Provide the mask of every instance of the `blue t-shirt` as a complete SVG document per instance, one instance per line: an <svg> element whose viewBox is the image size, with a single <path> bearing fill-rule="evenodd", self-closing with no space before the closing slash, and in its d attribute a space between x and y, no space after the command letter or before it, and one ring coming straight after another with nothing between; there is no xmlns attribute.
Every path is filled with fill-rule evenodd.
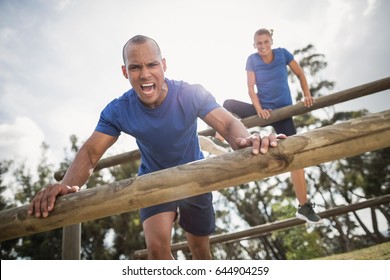
<svg viewBox="0 0 390 280"><path fill-rule="evenodd" d="M211 111L216 108L220 107L213 96L200 85L191 85L185 82L166 79L168 90L167 96L161 105L153 109L147 107L140 102L134 89L131 89L118 98L108 104L101 113L99 121L95 130L99 132L113 136L119 136L121 132L126 133L135 137L141 154L142 161L139 170L139 175L144 174L205 158L200 149L197 134L197 118L203 118Z"/></svg>
<svg viewBox="0 0 390 280"><path fill-rule="evenodd" d="M257 53L252 54L248 57L245 70L255 72L256 79L257 93L260 103L263 109L274 109L290 105L292 104L292 100L290 90L288 84L288 76L287 65L293 60L293 56L290 52L283 48L272 49L274 56L274 58L272 62L268 64L264 63L260 55Z"/></svg>

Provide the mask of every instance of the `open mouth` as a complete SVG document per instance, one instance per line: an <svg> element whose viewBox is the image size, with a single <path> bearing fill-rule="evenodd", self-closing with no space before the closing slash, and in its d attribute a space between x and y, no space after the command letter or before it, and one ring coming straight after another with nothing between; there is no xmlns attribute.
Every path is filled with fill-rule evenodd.
<svg viewBox="0 0 390 280"><path fill-rule="evenodd" d="M148 94L152 93L156 87L157 86L153 83L149 83L145 84L141 84L141 88L143 92L143 93Z"/></svg>

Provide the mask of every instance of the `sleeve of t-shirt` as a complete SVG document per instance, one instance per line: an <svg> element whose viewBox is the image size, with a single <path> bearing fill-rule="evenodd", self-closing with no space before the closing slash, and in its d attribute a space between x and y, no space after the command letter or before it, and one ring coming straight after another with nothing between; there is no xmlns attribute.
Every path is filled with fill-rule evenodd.
<svg viewBox="0 0 390 280"><path fill-rule="evenodd" d="M283 55L285 59L286 63L287 66L294 58L293 54L291 53L286 49L282 48Z"/></svg>
<svg viewBox="0 0 390 280"><path fill-rule="evenodd" d="M115 110L113 110L113 102L112 102L106 106L101 113L100 116L97 126L96 125L95 131L96 131L112 136L116 137L120 135L121 131L114 123L113 120L115 119L113 115Z"/></svg>
<svg viewBox="0 0 390 280"><path fill-rule="evenodd" d="M203 118L210 112L215 109L219 107L221 107L216 101L215 97L201 85L197 85L197 88L194 101L195 105L198 109L198 117Z"/></svg>
<svg viewBox="0 0 390 280"><path fill-rule="evenodd" d="M246 67L245 69L246 71L250 71L254 72L254 69L252 60L252 56L249 56L246 63Z"/></svg>

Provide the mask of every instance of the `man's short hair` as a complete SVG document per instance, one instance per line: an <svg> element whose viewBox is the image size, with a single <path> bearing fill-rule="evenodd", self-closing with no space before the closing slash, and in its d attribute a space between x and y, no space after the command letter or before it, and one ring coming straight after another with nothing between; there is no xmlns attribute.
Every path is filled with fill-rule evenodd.
<svg viewBox="0 0 390 280"><path fill-rule="evenodd" d="M158 54L161 58L161 51L159 46L157 42L153 39L149 37L142 35L136 35L128 40L123 47L123 49L122 53L124 65L126 65L126 51L125 51L128 45L137 45L146 43L148 41L153 41L155 44L157 48Z"/></svg>

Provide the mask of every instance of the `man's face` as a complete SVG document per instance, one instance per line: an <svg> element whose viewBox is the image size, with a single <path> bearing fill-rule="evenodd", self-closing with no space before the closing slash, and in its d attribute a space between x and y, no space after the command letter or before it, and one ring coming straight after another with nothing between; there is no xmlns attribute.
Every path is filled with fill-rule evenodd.
<svg viewBox="0 0 390 280"><path fill-rule="evenodd" d="M166 64L165 59L162 59L157 47L153 41L148 41L142 44L132 44L127 46L125 50L126 57L125 61L126 65L122 67L123 75L128 79L133 88L136 92L141 102L147 107L154 108L162 103L166 96L168 88L165 82L164 73L166 69Z"/></svg>

